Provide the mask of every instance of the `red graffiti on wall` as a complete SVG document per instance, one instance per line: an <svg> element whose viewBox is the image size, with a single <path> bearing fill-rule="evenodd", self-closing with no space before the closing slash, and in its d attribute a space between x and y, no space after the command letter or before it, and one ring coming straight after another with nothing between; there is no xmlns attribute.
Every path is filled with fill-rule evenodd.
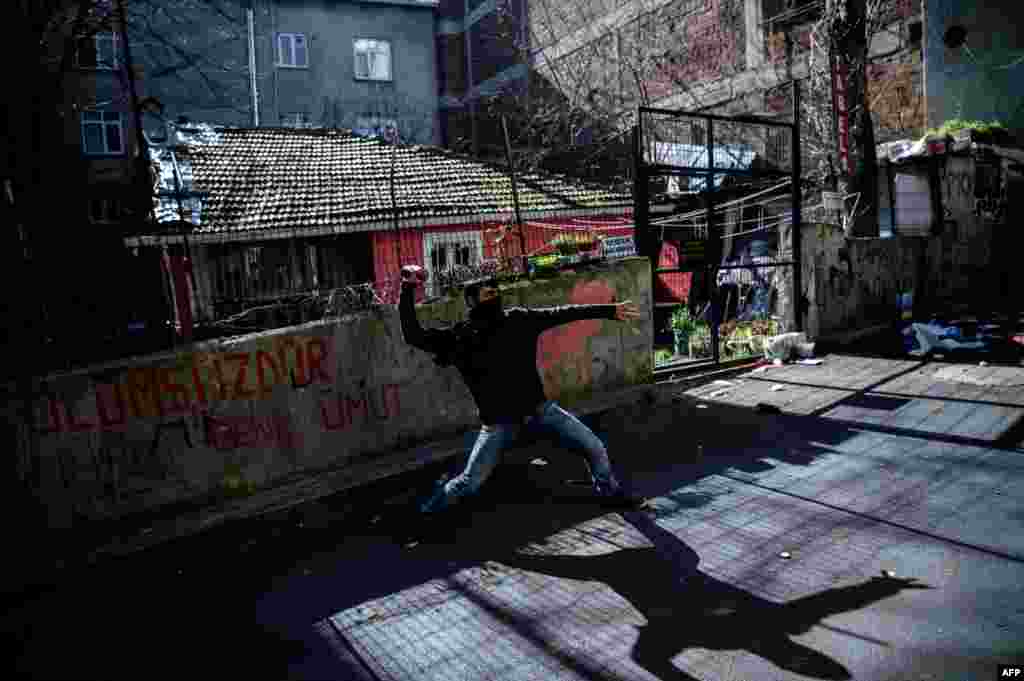
<svg viewBox="0 0 1024 681"><path fill-rule="evenodd" d="M101 430L122 431L129 421L205 410L211 402L241 399L260 399L270 394L275 386L303 387L314 383L331 384L335 373L334 359L327 339L319 337L285 337L275 341L275 350L218 354L192 355L190 365L127 368L116 382L93 381L93 390L72 402L53 394L38 406L40 413L36 429L41 433L82 432Z"/></svg>
<svg viewBox="0 0 1024 681"><path fill-rule="evenodd" d="M400 411L399 390L396 384L387 384L379 387L379 399L374 399L378 394L367 391L354 397L350 395L323 400L319 404L322 428L326 431L336 431L367 423L373 420L377 421L386 420L396 417Z"/></svg>
<svg viewBox="0 0 1024 681"><path fill-rule="evenodd" d="M280 415L260 416L215 416L204 414L204 425L206 444L221 451L228 451L240 448L270 446L286 449L300 449L302 442L301 434L295 431L289 417Z"/></svg>
<svg viewBox="0 0 1024 681"><path fill-rule="evenodd" d="M586 351L588 338L598 333L601 327L601 320L585 320L562 325L546 331L540 338L538 349L542 371L546 374L552 371L568 356L581 354ZM569 304L609 304L614 302L615 290L603 281L579 282L573 289L569 297Z"/></svg>

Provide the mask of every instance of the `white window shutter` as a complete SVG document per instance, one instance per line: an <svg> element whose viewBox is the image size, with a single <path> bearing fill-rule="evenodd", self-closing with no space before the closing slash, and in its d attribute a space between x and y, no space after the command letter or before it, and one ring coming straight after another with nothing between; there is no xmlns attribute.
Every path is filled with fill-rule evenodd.
<svg viewBox="0 0 1024 681"><path fill-rule="evenodd" d="M390 44L385 42L379 43L380 67L379 77L385 80L390 80L391 76L391 65Z"/></svg>
<svg viewBox="0 0 1024 681"><path fill-rule="evenodd" d="M291 61L292 47L290 35L282 34L279 37L279 64L284 65L290 65Z"/></svg>

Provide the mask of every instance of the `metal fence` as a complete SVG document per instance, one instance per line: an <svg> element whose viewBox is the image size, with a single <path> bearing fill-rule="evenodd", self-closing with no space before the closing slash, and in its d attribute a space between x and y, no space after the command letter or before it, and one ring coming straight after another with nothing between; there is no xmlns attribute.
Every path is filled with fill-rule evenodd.
<svg viewBox="0 0 1024 681"><path fill-rule="evenodd" d="M689 273L694 282L686 304L694 321L669 323L689 340L664 351L683 359L730 359L758 352L757 346L766 334L800 326L795 291L799 290L798 231L793 229L794 219L799 220L799 194L793 183L799 181L800 155L799 138L791 123L756 118L641 108L636 141L637 168L637 238L644 252L656 257L656 274Z"/></svg>

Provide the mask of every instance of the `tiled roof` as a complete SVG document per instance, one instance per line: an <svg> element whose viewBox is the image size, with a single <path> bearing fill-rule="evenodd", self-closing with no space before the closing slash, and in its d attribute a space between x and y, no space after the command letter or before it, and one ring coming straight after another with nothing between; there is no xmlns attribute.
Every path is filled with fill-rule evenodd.
<svg viewBox="0 0 1024 681"><path fill-rule="evenodd" d="M514 209L510 176L502 170L434 147L393 146L374 138L360 137L346 130L261 128L257 129L206 128L179 129L171 147L152 150L164 196L157 199L157 220L162 223L177 220L177 199L167 193L175 191L175 166L183 189L203 196L192 213L196 234L250 233L257 230L365 231L392 220L390 185L391 159L395 153L395 188L400 224L443 224L474 216L509 216ZM560 176L531 174L520 176L517 190L523 212L624 208L631 205L632 195L589 186Z"/></svg>

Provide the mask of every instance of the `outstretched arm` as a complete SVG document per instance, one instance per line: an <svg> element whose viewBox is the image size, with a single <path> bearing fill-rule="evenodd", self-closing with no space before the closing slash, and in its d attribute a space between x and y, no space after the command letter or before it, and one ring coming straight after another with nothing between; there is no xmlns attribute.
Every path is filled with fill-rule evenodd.
<svg viewBox="0 0 1024 681"><path fill-rule="evenodd" d="M402 332L407 343L424 351L436 354L440 354L448 350L454 341L454 334L450 331L431 329L423 329L419 322L415 312L414 295L417 285L423 281L421 268L417 268L419 272L411 270L408 274L403 271L399 309Z"/></svg>
<svg viewBox="0 0 1024 681"><path fill-rule="evenodd" d="M527 318L535 324L542 331L564 324L576 321L591 319L608 319L622 321L630 321L639 319L640 315L638 307L630 301L620 303L599 305L575 305L529 310L524 312Z"/></svg>

